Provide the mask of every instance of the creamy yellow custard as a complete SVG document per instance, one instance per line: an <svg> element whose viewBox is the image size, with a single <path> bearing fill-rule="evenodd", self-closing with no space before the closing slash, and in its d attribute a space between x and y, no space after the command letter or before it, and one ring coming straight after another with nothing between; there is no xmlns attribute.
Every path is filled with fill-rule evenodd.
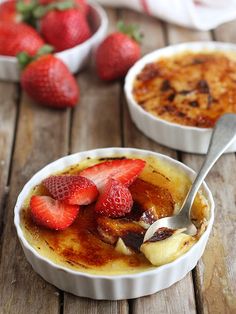
<svg viewBox="0 0 236 314"><path fill-rule="evenodd" d="M127 245L126 238L126 227L130 222L138 235L144 236L147 221L141 215L137 220L137 206L140 211L144 209L153 210L163 217L174 213L178 211L185 197L191 183L184 171L168 163L153 157L146 158L140 157L148 162L138 179L142 188L145 181L145 188L140 197L140 185L136 180L130 188L135 204L130 214L123 218L109 220L103 217L98 217L94 212L94 204L87 206L82 206L75 222L65 230L61 231L53 231L37 226L31 219L29 207L29 200L32 195L48 195L47 190L40 184L34 188L25 202L20 214L21 224L25 237L32 247L41 255L61 266L78 271L100 275L114 275L135 273L153 269L155 266L150 262L151 258L149 258L150 251L148 248L148 254L136 250L131 246ZM199 229L208 220L209 208L206 199L200 191L197 196L193 206L192 217ZM113 232L117 226L123 226L122 236L114 240L114 243L108 243L98 231L98 227L104 227L104 219ZM159 241L158 245L168 240L168 246L166 252L170 255L166 256L162 255L162 259L161 264L165 264L178 257L175 234L163 241ZM87 159L65 170L61 173L74 174L92 165L108 159L108 158L98 159ZM184 250L180 249L180 255L190 248L198 239L199 236L188 238L188 242ZM126 155L126 158L140 158L138 155ZM175 252L171 251L171 243L175 243ZM154 186L156 197L152 192ZM117 156L121 158L125 156ZM155 252L155 248L151 250Z"/></svg>

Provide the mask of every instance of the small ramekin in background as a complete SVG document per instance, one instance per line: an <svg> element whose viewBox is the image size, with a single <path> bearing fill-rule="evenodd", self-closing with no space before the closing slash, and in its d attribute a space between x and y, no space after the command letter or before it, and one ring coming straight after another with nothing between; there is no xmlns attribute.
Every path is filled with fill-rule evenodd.
<svg viewBox="0 0 236 314"><path fill-rule="evenodd" d="M138 61L135 64L129 71L126 77L124 89L131 117L136 126L148 137L161 144L177 150L193 153L205 154L208 148L210 139L212 132L212 128L203 128L187 126L169 122L153 115L142 108L135 100L132 93L133 87L133 83L138 73L139 74L146 64L157 61L159 59L165 57L169 57L182 52L187 51L199 52L204 51L215 52L219 51L226 52L232 52L236 54L236 45L234 44L217 42L190 42L170 46L159 49L151 53L146 55ZM236 140L228 149L226 152L236 152Z"/></svg>
<svg viewBox="0 0 236 314"><path fill-rule="evenodd" d="M17 231L18 237L20 241L27 259L35 271L47 281L60 289L74 294L78 296L87 297L95 299L104 299L111 300L128 299L140 297L154 293L170 286L184 277L187 273L193 269L202 255L206 245L213 224L214 216L214 203L212 195L209 189L204 182L202 191L209 205L209 219L207 228L198 241L183 255L172 262L148 271L132 274L107 276L95 275L83 272L75 271L58 265L54 262L39 254L29 243L26 239L22 230L20 219L20 211L25 200L34 186L42 182L42 180L52 174L84 160L88 157L93 158L101 158L130 155L142 158L153 157L162 160L187 174L192 181L195 175L194 171L183 164L167 156L149 151L129 148L106 148L82 152L61 158L43 168L32 177L24 187L17 200L14 212L15 216L14 221Z"/></svg>
<svg viewBox="0 0 236 314"><path fill-rule="evenodd" d="M106 34L108 25L108 19L106 13L102 7L98 4L89 0L90 10L89 17L89 21L93 31L93 35L87 40L81 44L69 49L54 54L65 63L68 67L71 73L75 73L81 70L86 64L90 58L93 51L94 51L104 38ZM0 56L0 80L19 82L20 71L16 57Z"/></svg>

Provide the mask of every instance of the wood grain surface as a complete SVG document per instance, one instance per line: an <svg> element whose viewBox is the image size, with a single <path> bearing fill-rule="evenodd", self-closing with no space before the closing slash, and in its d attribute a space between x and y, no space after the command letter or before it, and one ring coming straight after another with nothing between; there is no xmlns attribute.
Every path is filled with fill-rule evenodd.
<svg viewBox="0 0 236 314"><path fill-rule="evenodd" d="M123 90L123 81L108 83L101 82L96 76L94 62L90 63L77 77L81 93L80 103L75 109L58 111L38 106L25 95L16 84L0 82L0 246L0 314L55 313L59 314L86 313L98 314L113 313L125 314L154 313L178 313L221 314L236 313L236 252L235 248L236 238L236 211L235 206L236 184L235 154L227 154L219 160L207 179L214 196L216 204L216 216L213 231L204 254L197 267L182 280L171 287L154 295L132 300L112 301L99 301L77 297L59 290L46 282L34 272L26 260L17 238L13 220L13 211L17 196L24 185L35 172L50 162L64 155L93 148L115 146L133 147L150 150L166 154L182 161L197 171L203 160L203 156L175 151L154 142L142 134L132 123L128 110ZM139 24L144 35L142 47L143 54L167 45L189 41L214 40L236 42L235 22L228 23L211 32L198 32L167 24L152 17L127 10L106 9L109 19L109 32L114 31L118 20Z"/></svg>

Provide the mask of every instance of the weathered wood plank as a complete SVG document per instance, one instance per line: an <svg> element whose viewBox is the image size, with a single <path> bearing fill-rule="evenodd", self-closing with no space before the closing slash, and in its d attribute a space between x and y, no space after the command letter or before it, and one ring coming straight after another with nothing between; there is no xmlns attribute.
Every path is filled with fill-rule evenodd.
<svg viewBox="0 0 236 314"><path fill-rule="evenodd" d="M131 301L132 313L179 313L196 313L195 306L193 284L191 274L188 274L183 280L169 288L156 294ZM165 46L165 38L162 26L156 19L129 11L125 11L122 16L125 21L134 22L140 25L144 34L143 47L143 52L146 53L159 48ZM150 140L139 131L137 129L131 121L125 101L123 99L124 114L123 118L124 122L124 145L128 147L134 147L152 150L177 158L177 155L175 151L160 145Z"/></svg>
<svg viewBox="0 0 236 314"><path fill-rule="evenodd" d="M81 100L79 105L74 112L73 116L71 146L71 152L75 152L90 149L101 147L106 147L121 146L121 132L120 109L119 97L120 96L120 82L108 83L101 82L96 75L94 66L92 63L84 72L78 75L78 79L81 90ZM72 313L115 313L128 314L128 301L99 301L76 297L65 292L64 299L64 312L69 314ZM109 32L115 30L117 21L117 14L115 10L107 9L109 20Z"/></svg>
<svg viewBox="0 0 236 314"><path fill-rule="evenodd" d="M122 12L122 20L128 23L138 24L143 35L142 46L142 53L143 55L161 47L165 46L165 40L162 25L157 19L137 13L132 11L127 10ZM160 145L149 139L143 134L139 131L131 120L123 91L122 94L123 120L123 136L124 146L129 147L133 147L145 149L148 149L169 155L176 158L176 153L175 151L161 145Z"/></svg>
<svg viewBox="0 0 236 314"><path fill-rule="evenodd" d="M219 41L232 43L236 43L236 35L235 33L236 21L231 21L233 22L226 23L220 26L213 31L213 34L216 40Z"/></svg>
<svg viewBox="0 0 236 314"><path fill-rule="evenodd" d="M222 157L214 168L211 176L208 181L211 189L215 197L216 207L215 227L213 231L213 236L210 240L209 249L205 255L203 261L204 265L200 265L203 272L203 266L207 267L205 271L205 280L202 282L204 290L204 309L207 308L206 312L211 310L217 313L236 313L236 284L235 280L236 276L236 252L233 244L236 240L235 227L236 229L236 211L235 204L236 190L235 181L236 177L235 164L235 154L229 154ZM225 24L217 28L213 33L216 40L220 41L236 43L236 35L234 31L236 25L235 21ZM215 257L213 266L209 262L213 254Z"/></svg>
<svg viewBox="0 0 236 314"><path fill-rule="evenodd" d="M67 294L65 295L64 308L64 313L68 313L79 314L81 313L86 314L127 314L128 312L128 305L127 301L104 301L102 300L98 301L90 299L84 298L78 298L78 297Z"/></svg>
<svg viewBox="0 0 236 314"><path fill-rule="evenodd" d="M0 82L0 120L1 118L0 127L0 148L1 146L0 155L0 236L1 239L4 201L7 195L7 183L9 174L9 170L11 159L14 136L15 125L17 113L17 91L18 93L17 85L4 82ZM0 238L0 243L2 242Z"/></svg>
<svg viewBox="0 0 236 314"><path fill-rule="evenodd" d="M212 234L211 234L207 248L195 271L194 275L196 287L195 287L198 298L197 306L200 313L234 313L236 310L236 284L234 279L236 274L235 261L236 256L233 244L236 238L235 231L236 220L235 205L235 186L234 181L236 176L235 165L235 154L229 154L222 157L217 163L212 171L209 175L207 181L212 191L216 204L216 216ZM233 27L232 23L227 26L226 24L215 31L215 36L217 40L230 40L236 41L236 37L232 31ZM196 170L199 169L204 157L190 154L182 154L182 161ZM170 28L169 33L170 41L174 43L182 41L186 41L182 32L176 28L174 30ZM206 33L188 31L188 38L192 40L206 40L211 39L210 33Z"/></svg>
<svg viewBox="0 0 236 314"><path fill-rule="evenodd" d="M18 241L13 223L13 210L17 195L22 187L33 174L42 167L52 161L67 153L68 149L68 111L57 111L37 106L24 96L21 102L15 149L13 157L13 163L10 181L10 191L5 210L5 227L3 233L2 258L0 266L0 313L58 313L59 309L59 294L56 288L48 284L35 273L25 259L23 252Z"/></svg>
<svg viewBox="0 0 236 314"><path fill-rule="evenodd" d="M228 154L220 158L206 180L213 194L215 202L215 220L212 233L202 259L199 262L195 272L197 288L196 288L199 295L199 307L200 313L235 313L236 309L236 284L234 279L236 274L235 263L235 248L234 244L236 239L235 230L236 224L235 201L236 190L234 183L236 179L235 162L235 154ZM200 167L204 157L201 156L184 155L182 161L197 171Z"/></svg>
<svg viewBox="0 0 236 314"><path fill-rule="evenodd" d="M166 25L166 30L167 34L168 44L175 44L183 42L200 41L207 41L212 39L211 36L210 32L203 32L180 27L175 25L167 24Z"/></svg>
<svg viewBox="0 0 236 314"><path fill-rule="evenodd" d="M116 82L112 83L104 83L97 77L93 61L87 68L87 69L78 75L78 81L81 92L81 97L79 106L74 110L72 122L71 152L75 152L94 148L105 147L121 146L120 131L120 118L119 98L120 84ZM107 11L109 19L109 32L115 31L117 19L115 10L108 9Z"/></svg>

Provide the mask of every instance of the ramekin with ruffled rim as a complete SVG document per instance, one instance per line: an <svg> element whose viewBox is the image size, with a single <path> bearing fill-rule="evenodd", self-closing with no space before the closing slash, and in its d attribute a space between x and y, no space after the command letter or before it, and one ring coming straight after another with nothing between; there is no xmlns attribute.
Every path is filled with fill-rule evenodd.
<svg viewBox="0 0 236 314"><path fill-rule="evenodd" d="M148 137L161 144L177 150L193 153L205 154L208 148L212 132L212 128L204 128L182 125L170 122L153 115L142 108L135 100L133 94L133 84L136 77L147 64L157 61L161 58L166 57L170 57L186 51L191 52L201 52L205 51L210 52L232 52L236 54L236 45L234 44L217 42L187 42L162 48L154 51L146 55L134 64L127 74L124 88L129 110L133 121L138 128ZM234 141L232 145L228 148L226 152L236 152L236 141Z"/></svg>
<svg viewBox="0 0 236 314"><path fill-rule="evenodd" d="M202 192L206 199L209 205L209 220L206 229L197 242L185 253L174 261L159 267L150 270L132 274L100 276L77 271L58 265L53 261L41 255L30 245L25 236L22 229L20 217L20 212L24 202L28 196L33 187L42 182L43 179L56 172L59 172L68 167L78 163L88 158L105 158L109 157L130 155L142 158L152 157L161 160L182 171L193 181L195 174L193 170L181 163L167 156L149 151L129 148L106 148L82 152L61 158L53 162L46 166L38 172L26 183L17 200L14 211L14 222L17 230L17 234L27 259L32 266L34 270L46 280L60 289L74 294L78 296L96 299L118 300L123 299L130 299L152 294L168 287L180 280L190 271L194 268L201 257L204 251L213 224L214 216L214 203L212 195L205 182L202 187Z"/></svg>

